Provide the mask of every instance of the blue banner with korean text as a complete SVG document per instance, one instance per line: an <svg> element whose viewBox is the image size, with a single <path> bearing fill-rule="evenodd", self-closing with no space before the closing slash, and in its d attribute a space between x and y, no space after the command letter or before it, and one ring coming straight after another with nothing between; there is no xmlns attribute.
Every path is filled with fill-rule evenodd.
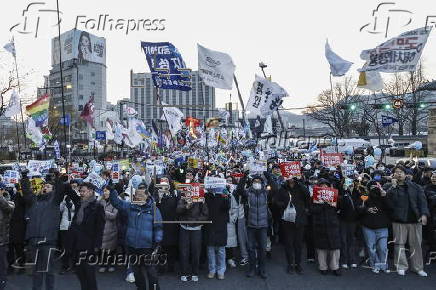
<svg viewBox="0 0 436 290"><path fill-rule="evenodd" d="M160 42L156 43L146 42L141 42L141 46L146 56L147 62L151 71L154 84L156 87L164 89L172 89L184 91L188 91L191 90L191 69L187 68L180 53L175 46L168 42Z"/></svg>

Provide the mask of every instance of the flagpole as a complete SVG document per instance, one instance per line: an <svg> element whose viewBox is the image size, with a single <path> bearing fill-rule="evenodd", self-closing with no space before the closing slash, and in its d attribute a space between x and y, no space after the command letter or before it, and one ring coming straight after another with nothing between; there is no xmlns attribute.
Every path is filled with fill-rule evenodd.
<svg viewBox="0 0 436 290"><path fill-rule="evenodd" d="M16 56L16 51L15 47L14 38L12 38L12 41L14 49L14 54L13 54L16 72L17 78L17 82L20 95L21 95L21 88L20 84L18 68ZM21 99L22 98L19 98L20 106L21 119L23 128L24 139L25 145L25 150L27 147L27 142L25 134L25 128L23 114ZM18 146L20 146L19 139L18 137ZM17 125L17 133L18 131L18 123ZM20 152L20 148L19 151L20 156L21 156ZM19 159L20 161L20 158Z"/></svg>
<svg viewBox="0 0 436 290"><path fill-rule="evenodd" d="M236 88L238 93L238 97L241 104L242 110L242 115L244 121L245 119L245 109L244 102L243 102L239 87L237 79L235 74L233 74L233 76Z"/></svg>
<svg viewBox="0 0 436 290"><path fill-rule="evenodd" d="M60 72L61 90L62 108L63 120L65 121L65 108L64 87L63 79L62 62L61 36L60 23L60 17L59 4L59 0L56 0L57 14L58 24L57 22L58 28L58 34L59 54L59 66ZM64 121L63 127L64 137L64 145L63 149L66 156L67 161L66 170L68 173L68 161L69 163L68 157L67 150L66 152L67 138L66 125Z"/></svg>

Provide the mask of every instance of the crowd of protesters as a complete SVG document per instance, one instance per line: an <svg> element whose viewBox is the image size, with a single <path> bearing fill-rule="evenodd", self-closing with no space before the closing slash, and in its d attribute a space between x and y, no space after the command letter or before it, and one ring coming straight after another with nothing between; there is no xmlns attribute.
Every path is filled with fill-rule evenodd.
<svg viewBox="0 0 436 290"><path fill-rule="evenodd" d="M56 270L62 276L74 271L83 290L97 289L99 275L122 270L126 281L136 284L137 289L152 289L159 289L159 277L165 273L177 274L182 282L199 281L202 266L208 270L204 278L222 280L231 268L244 267L248 278L258 277L268 279L268 260L280 257L274 253L284 248L287 263L283 273L304 275L305 267L317 267L321 275L344 275L347 268L358 268L378 274L393 272L403 276L408 271L423 277L428 275L424 268L436 246L436 171L412 160L395 164L385 164L380 161L370 165L348 158L348 163L326 167L316 155L299 158L301 175L284 177L278 158L268 158L266 171L254 172L248 168L249 159L233 153L226 153L226 162L215 163L201 162L202 166L191 167L186 158L176 162L167 156L163 172L158 173L136 168L124 170L115 183L109 169L98 173L105 181L101 189L83 179L52 169L43 176L43 185L37 192L32 186L32 177L27 170L20 170L20 181L12 187L0 181L0 289L5 289L8 272L23 273L31 260L33 289L55 289ZM218 189L205 189L205 195L198 198L186 195L183 184L203 184L206 177L225 179L227 186ZM336 190L338 194L335 200L319 198L314 201L314 190ZM345 173L344 167L351 164L356 165L352 172ZM156 159L160 156L149 156L141 160ZM85 172L93 172L89 165ZM284 153L283 160L291 158Z"/></svg>

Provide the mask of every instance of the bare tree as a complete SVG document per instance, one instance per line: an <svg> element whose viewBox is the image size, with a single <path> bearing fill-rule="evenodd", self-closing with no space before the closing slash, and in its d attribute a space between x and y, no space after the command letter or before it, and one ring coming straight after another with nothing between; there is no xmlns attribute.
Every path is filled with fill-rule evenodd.
<svg viewBox="0 0 436 290"><path fill-rule="evenodd" d="M306 113L311 118L328 126L337 137L349 137L351 134L353 125L356 121L361 122L358 115L353 109L347 109L351 106L359 101L358 96L361 90L357 87L357 83L350 78L344 78L342 83L334 83L333 92L330 90L324 90L319 94L316 106L309 107Z"/></svg>

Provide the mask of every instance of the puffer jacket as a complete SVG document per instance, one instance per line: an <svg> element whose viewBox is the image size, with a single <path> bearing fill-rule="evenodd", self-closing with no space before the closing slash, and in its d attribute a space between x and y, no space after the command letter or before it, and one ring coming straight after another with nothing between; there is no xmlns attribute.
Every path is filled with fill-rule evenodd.
<svg viewBox="0 0 436 290"><path fill-rule="evenodd" d="M411 209L417 218L418 219L424 215L428 217L430 214L427 203L427 199L422 187L410 181L406 180L405 184ZM394 222L406 222L408 218L408 209L405 205L401 203L400 191L398 186L394 188L392 187L387 190L387 203L392 213L392 218Z"/></svg>
<svg viewBox="0 0 436 290"><path fill-rule="evenodd" d="M261 190L255 190L251 187L245 189L247 177L241 179L237 187L235 194L235 198L239 199L239 195L241 197L241 201L245 203L247 206L245 210L245 214L247 223L247 227L254 228L267 228L269 225L269 221L271 217L268 205L269 199L268 193L263 184Z"/></svg>
<svg viewBox="0 0 436 290"><path fill-rule="evenodd" d="M126 241L126 246L138 249L143 249L145 248L150 249L161 243L163 238L163 227L161 214L159 210L156 206L153 199L150 197L144 205L138 205L119 199L116 190L111 190L109 201L117 209L126 213L128 222L127 224Z"/></svg>
<svg viewBox="0 0 436 290"><path fill-rule="evenodd" d="M9 230L10 220L12 213L14 209L14 204L6 199L4 196L0 196L0 246L3 246L9 243Z"/></svg>
<svg viewBox="0 0 436 290"><path fill-rule="evenodd" d="M103 233L102 244L103 249L113 250L117 248L118 241L118 237L117 220L118 210L112 206L108 200L101 199L100 203L103 207L105 211L105 225Z"/></svg>

